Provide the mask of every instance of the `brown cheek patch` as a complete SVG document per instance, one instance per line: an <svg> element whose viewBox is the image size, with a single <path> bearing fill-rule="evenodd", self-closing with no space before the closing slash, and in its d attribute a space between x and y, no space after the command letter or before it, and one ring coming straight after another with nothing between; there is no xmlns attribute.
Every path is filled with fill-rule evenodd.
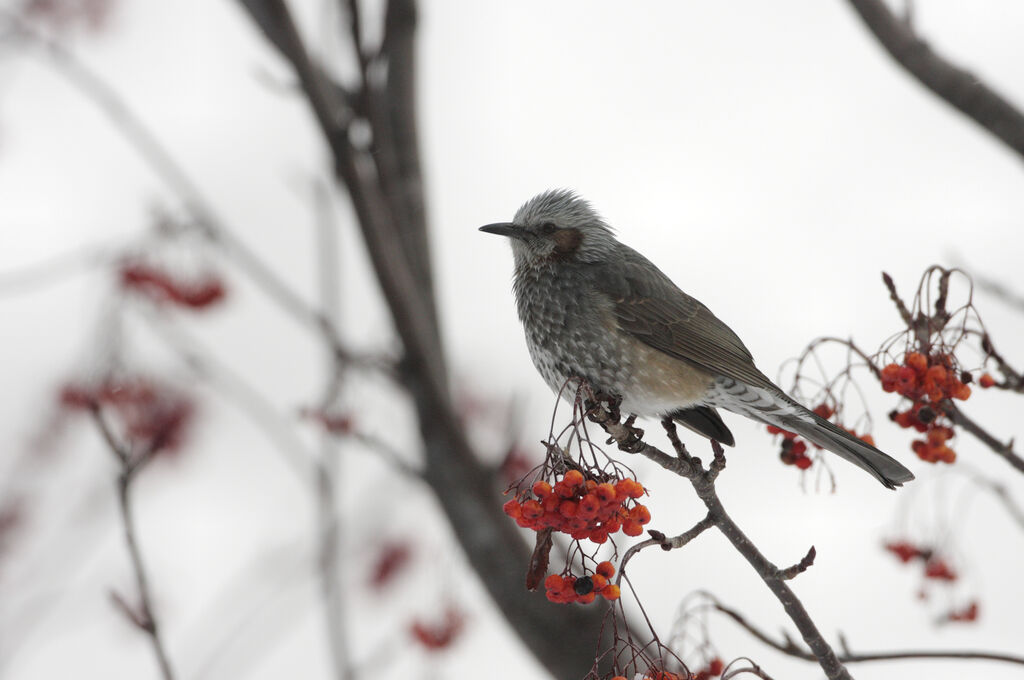
<svg viewBox="0 0 1024 680"><path fill-rule="evenodd" d="M579 247L582 241L582 234L579 229L570 228L556 230L552 236L555 244L554 251L556 255L564 257L572 255Z"/></svg>

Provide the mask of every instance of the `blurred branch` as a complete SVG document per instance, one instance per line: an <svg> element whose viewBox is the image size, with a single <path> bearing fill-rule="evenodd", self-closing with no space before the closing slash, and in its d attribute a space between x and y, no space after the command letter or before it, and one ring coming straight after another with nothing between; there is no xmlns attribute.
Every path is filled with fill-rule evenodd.
<svg viewBox="0 0 1024 680"><path fill-rule="evenodd" d="M834 651L824 638L800 601L785 581L808 567L813 559L813 550L797 565L784 571L768 560L729 516L717 495L714 483L726 464L723 449L712 440L714 457L706 471L699 459L690 455L680 440L672 419L665 419L662 424L673 446L675 457L643 441L643 431L633 426L631 418L621 423L617 402L604 395L597 395L588 410L588 417L603 428L623 451L641 454L667 470L688 479L708 511L708 517L752 567L780 602L827 676L832 680L849 680L851 676ZM703 530L700 523L691 532Z"/></svg>
<svg viewBox="0 0 1024 680"><path fill-rule="evenodd" d="M969 479L974 483L991 493L1002 505L1013 521L1022 529L1024 529L1024 509L1016 501L1005 486L1001 483L985 477L979 474L969 474Z"/></svg>
<svg viewBox="0 0 1024 680"><path fill-rule="evenodd" d="M230 228L217 212L200 187L124 99L101 77L87 67L67 47L36 30L12 11L0 9L0 17L12 29L12 36L41 48L53 67L105 113L116 129L134 148L186 207L208 239L217 246L288 315L324 335L325 339L340 357L350 356L341 344L336 328L306 302ZM333 95L343 101L344 93L332 83ZM348 110L344 105L338 110Z"/></svg>
<svg viewBox="0 0 1024 680"><path fill-rule="evenodd" d="M337 440L325 428L320 434L320 456L317 466L317 476L318 568L328 643L334 676L338 680L347 680L356 676L352 662L346 625L346 604L345 591L341 584L343 566L339 548L343 541L342 524L337 507L337 493L341 450ZM317 269L322 318L333 327L337 327L340 315L337 227L329 210L330 197L326 188L317 183L314 187L314 198L317 216L316 222L318 265ZM345 366L336 352L329 351L326 358L325 372L327 383L321 402L321 410L326 413L338 399Z"/></svg>
<svg viewBox="0 0 1024 680"><path fill-rule="evenodd" d="M910 21L901 20L891 11L883 0L849 0L850 4L870 30L897 63L935 94L973 120L1019 155L1024 157L1024 115L1015 106L973 74L957 66L936 52L914 32Z"/></svg>
<svg viewBox="0 0 1024 680"><path fill-rule="evenodd" d="M1000 300L1018 312L1024 312L1024 297L1004 284L981 274L972 272L971 277L977 287Z"/></svg>
<svg viewBox="0 0 1024 680"><path fill-rule="evenodd" d="M843 652L838 659L844 663L858 663L874 661L887 661L905 659L940 659L989 660L1024 665L1024 657L1007 654L962 650L935 651L925 650L912 650L888 652L854 653L849 650L844 639L840 636L840 642ZM799 646L786 635L782 641L773 638L749 621L737 611L722 604L709 594L705 594L711 601L711 607L730 618L760 641L778 651L789 656L814 662L818 658L808 650Z"/></svg>
<svg viewBox="0 0 1024 680"><path fill-rule="evenodd" d="M282 459L300 481L307 484L312 483L314 476L314 454L295 433L291 423L262 394L224 364L216 360L213 354L187 333L177 324L170 322L157 312L144 317L152 325L156 336L173 350L197 377L208 382L212 388L232 403L260 429L272 443Z"/></svg>
<svg viewBox="0 0 1024 680"><path fill-rule="evenodd" d="M98 405L91 410L94 420L104 440L121 467L117 482L118 502L125 540L134 572L141 607L137 611L129 605L117 593L113 595L115 601L133 624L148 635L162 675L165 680L173 680L174 676L153 610L151 593L148 578L137 539L137 532L130 495L131 485L137 473L156 451L162 442L159 436L140 454L135 454L124 447L117 439Z"/></svg>
<svg viewBox="0 0 1024 680"><path fill-rule="evenodd" d="M556 677L575 677L593 665L594 641L602 638L602 617L596 610L558 607L541 596L524 592L521 578L530 556L516 527L506 518L497 499L495 478L473 453L450 398L445 357L438 329L436 302L433 293L425 220L407 217L422 210L422 184L415 150L403 150L404 171L394 172L383 146L405 134L403 147L416 142L411 122L416 110L411 78L414 67L411 38L415 27L415 5L409 0L393 0L386 9L384 47L391 52L387 63L370 59L360 92L350 97L312 61L284 0L238 0L282 56L292 65L333 159L336 178L347 191L379 283L406 355L399 375L416 408L425 453L424 478L436 496L475 571L516 632ZM373 132L370 148L358 148L349 133L354 113L348 101L374 101L362 121ZM405 120L397 133L381 110ZM397 197L407 194L414 197L403 202ZM353 43L362 54L365 46Z"/></svg>
<svg viewBox="0 0 1024 680"><path fill-rule="evenodd" d="M0 272L0 295L14 295L60 281L81 272L115 262L120 255L121 248L110 245L93 245L79 246L73 250L18 269Z"/></svg>

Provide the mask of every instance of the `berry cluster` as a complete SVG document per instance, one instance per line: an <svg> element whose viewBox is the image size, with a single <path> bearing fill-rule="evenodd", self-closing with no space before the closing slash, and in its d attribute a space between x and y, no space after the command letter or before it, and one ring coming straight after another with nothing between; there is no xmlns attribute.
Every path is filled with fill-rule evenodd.
<svg viewBox="0 0 1024 680"><path fill-rule="evenodd" d="M979 615L979 605L977 601L972 601L962 609L949 611L946 615L946 620L953 622L972 622L976 621Z"/></svg>
<svg viewBox="0 0 1024 680"><path fill-rule="evenodd" d="M634 501L646 493L644 487L633 479L620 479L615 484L588 479L578 470L569 470L553 485L541 479L532 485L532 498L514 498L503 505L504 512L515 520L519 526L539 531L548 528L568 534L575 540L588 539L597 544L605 543L610 535L621 529L627 536L639 536L651 518L648 508Z"/></svg>
<svg viewBox="0 0 1024 680"><path fill-rule="evenodd" d="M959 578L958 574L950 567L946 560L936 555L932 549L922 546L918 546L906 540L902 541L894 541L884 544L885 549L896 556L904 564L918 559L924 563L924 577L931 580L953 582Z"/></svg>
<svg viewBox="0 0 1024 680"><path fill-rule="evenodd" d="M225 297L225 288L221 280L211 275L196 281L184 281L175 279L169 272L151 265L135 261L122 264L119 271L121 284L124 288L135 291L159 303L168 303L194 309L207 308Z"/></svg>
<svg viewBox="0 0 1024 680"><path fill-rule="evenodd" d="M102 406L109 407L121 422L124 437L130 445L146 449L152 453L177 450L182 446L188 429L194 419L194 404L190 399L171 387L141 376L127 376L120 378L110 377L96 385L89 385L69 383L61 388L58 399L61 407L70 411L86 410Z"/></svg>
<svg viewBox="0 0 1024 680"><path fill-rule="evenodd" d="M620 587L610 582L615 572L614 566L609 561L603 561L597 565L595 573L578 577L573 575L550 574L544 581L547 599L555 603L576 603L587 604L594 601L598 595L609 601L617 600L620 596Z"/></svg>
<svg viewBox="0 0 1024 680"><path fill-rule="evenodd" d="M710 680L710 678L721 676L724 670L724 663L720 658L716 657L709 661L708 665L693 675L693 680Z"/></svg>
<svg viewBox="0 0 1024 680"><path fill-rule="evenodd" d="M428 623L418 620L413 621L410 626L410 632L415 640L429 651L437 651L450 647L462 631L465 623L465 616L461 611L453 606L449 606L440 621Z"/></svg>
<svg viewBox="0 0 1024 680"><path fill-rule="evenodd" d="M911 352L906 355L903 365L892 363L881 369L882 389L887 392L895 392L912 401L911 407L904 411L894 410L890 415L891 419L903 428L912 428L926 435L925 439L913 440L912 448L919 458L928 462L954 463L957 454L946 443L954 434L953 430L942 422L943 418L939 403L945 399L967 400L971 394L971 388L966 384L972 379L969 373L955 371L953 356L939 352L928 356L918 352Z"/></svg>
<svg viewBox="0 0 1024 680"><path fill-rule="evenodd" d="M394 540L383 543L379 546L372 566L369 581L369 585L372 590L381 591L391 584L410 563L413 555L412 550L407 542Z"/></svg>
<svg viewBox="0 0 1024 680"><path fill-rule="evenodd" d="M780 459L785 465L793 465L802 470L809 468L812 464L813 460L806 455L808 448L807 442L802 439L795 433L770 425L767 428L768 432L774 435L782 435L783 439L781 444Z"/></svg>
<svg viewBox="0 0 1024 680"><path fill-rule="evenodd" d="M948 562L932 548L905 540L889 541L883 545L884 549L891 553L903 563L919 562L922 566L922 575L925 580L918 594L919 599L928 600L928 590L924 587L925 583L931 582L940 586L951 587L960 580L960 574L952 568ZM938 622L955 622L968 623L976 621L979 615L979 604L975 599L958 609L950 609L939 614Z"/></svg>

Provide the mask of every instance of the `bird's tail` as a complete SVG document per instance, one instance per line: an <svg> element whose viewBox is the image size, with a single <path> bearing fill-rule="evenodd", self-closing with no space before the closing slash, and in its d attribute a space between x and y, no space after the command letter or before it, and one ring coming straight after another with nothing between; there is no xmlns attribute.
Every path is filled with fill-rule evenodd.
<svg viewBox="0 0 1024 680"><path fill-rule="evenodd" d="M798 405L801 412L793 415L778 415L771 419L776 426L796 433L811 442L834 453L867 471L888 488L895 488L914 479L913 473L892 457L873 446L853 436L829 421Z"/></svg>
<svg viewBox="0 0 1024 680"><path fill-rule="evenodd" d="M766 378L764 386L755 386L720 376L715 383L709 399L709 403L797 434L817 445L834 453L867 471L888 488L895 488L914 479L914 475L898 461L878 449L855 437L796 402Z"/></svg>

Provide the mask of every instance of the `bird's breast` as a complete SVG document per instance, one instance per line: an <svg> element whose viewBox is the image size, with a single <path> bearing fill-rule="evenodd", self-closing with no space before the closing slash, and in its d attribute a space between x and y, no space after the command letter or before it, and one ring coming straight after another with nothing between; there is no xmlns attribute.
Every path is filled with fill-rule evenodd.
<svg viewBox="0 0 1024 680"><path fill-rule="evenodd" d="M550 387L557 392L569 377L583 377L597 389L623 396L623 410L640 415L659 415L701 402L711 382L709 375L646 345L630 334L620 329L614 313L614 302L606 295L586 284L586 277L561 275L555 268L517 272L515 287L518 313L523 325L530 355L536 367Z"/></svg>

